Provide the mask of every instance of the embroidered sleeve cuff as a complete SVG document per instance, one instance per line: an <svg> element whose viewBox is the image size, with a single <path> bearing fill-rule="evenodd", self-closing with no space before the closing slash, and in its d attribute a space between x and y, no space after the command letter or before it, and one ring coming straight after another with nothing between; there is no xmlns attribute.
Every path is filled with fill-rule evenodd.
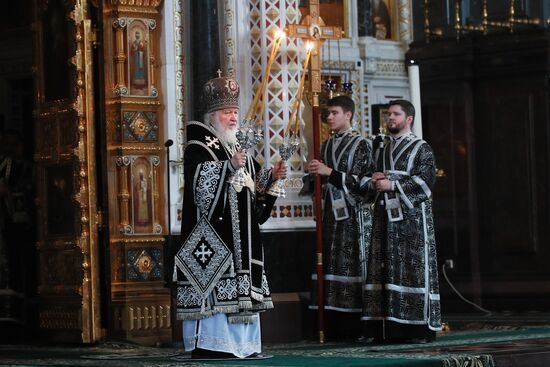
<svg viewBox="0 0 550 367"><path fill-rule="evenodd" d="M371 177L365 177L367 176L363 177L362 177L359 184L359 187L363 189L364 188L368 188L368 187L372 188L374 186L372 185L373 181L372 182Z"/></svg>
<svg viewBox="0 0 550 367"><path fill-rule="evenodd" d="M336 187L342 189L344 185L343 186L344 178L344 173L337 171L333 169L329 177L329 182Z"/></svg>

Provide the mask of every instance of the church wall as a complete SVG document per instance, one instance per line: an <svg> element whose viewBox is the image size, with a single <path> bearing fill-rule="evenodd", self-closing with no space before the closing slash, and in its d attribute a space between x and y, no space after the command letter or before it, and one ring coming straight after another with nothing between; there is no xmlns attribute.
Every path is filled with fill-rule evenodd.
<svg viewBox="0 0 550 367"><path fill-rule="evenodd" d="M547 209L550 198L548 192L549 182L548 171L550 144L548 105L549 36L546 30L518 32L512 36L505 33L476 37L466 37L458 44L455 39L414 43L407 57L418 59L421 66L425 135L435 150L438 166L445 173L439 179L434 192L434 209L440 261L454 259L456 268L450 277L465 295L493 310L524 310L547 309L548 303L544 296L548 291L547 281L550 276L547 265L550 256L546 244L549 238ZM441 282L443 307L448 312L471 309L456 298L445 282Z"/></svg>

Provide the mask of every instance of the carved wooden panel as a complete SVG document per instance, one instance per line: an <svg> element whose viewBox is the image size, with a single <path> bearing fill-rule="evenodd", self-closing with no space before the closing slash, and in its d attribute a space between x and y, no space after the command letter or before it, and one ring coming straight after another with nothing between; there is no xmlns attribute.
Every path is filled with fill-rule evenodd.
<svg viewBox="0 0 550 367"><path fill-rule="evenodd" d="M71 162L63 164L44 166L44 180L43 184L45 188L44 215L45 233L45 238L74 237L76 233L76 206L73 197L75 190L75 180L74 176L75 170L75 165Z"/></svg>
<svg viewBox="0 0 550 367"><path fill-rule="evenodd" d="M122 132L122 139L126 142L158 142L158 125L156 112L150 111L126 111L123 113Z"/></svg>

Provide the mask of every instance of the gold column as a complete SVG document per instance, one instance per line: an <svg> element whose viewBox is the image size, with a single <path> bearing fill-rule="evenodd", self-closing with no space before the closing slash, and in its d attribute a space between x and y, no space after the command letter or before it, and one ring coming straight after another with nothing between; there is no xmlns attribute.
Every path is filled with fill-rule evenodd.
<svg viewBox="0 0 550 367"><path fill-rule="evenodd" d="M118 196L119 200L120 216L119 224L120 232L122 233L126 232L125 229L130 225L129 218L129 202L130 196L128 188L128 165L130 164L130 160L126 157L119 157L117 160L117 165L119 168L119 179L118 183L119 187L119 192Z"/></svg>
<svg viewBox="0 0 550 367"><path fill-rule="evenodd" d="M125 77L125 63L127 59L124 49L124 35L125 37L124 29L126 25L126 20L122 18L116 19L113 23L113 27L115 28L116 36L115 38L116 42L116 55L114 59L116 66L116 84L115 90L118 95L126 95L127 91Z"/></svg>
<svg viewBox="0 0 550 367"><path fill-rule="evenodd" d="M110 312L114 316L108 333L148 345L171 340L170 292L164 285L164 247L166 227L165 181L164 124L163 118L164 100L157 84L161 80L157 63L160 58L160 30L157 26L162 21L160 0L105 0L103 13L105 56L105 105L108 123L106 138L109 164L108 187L109 206Z"/></svg>
<svg viewBox="0 0 550 367"><path fill-rule="evenodd" d="M98 340L103 336L100 315L99 279L98 221L91 218L97 216L96 199L96 185L95 140L93 97L94 93L92 55L92 46L95 41L95 34L91 26L91 22L87 17L87 4L85 0L77 0L73 16L76 27L77 55L76 61L78 94L75 108L78 116L78 130L79 140L76 154L79 162L79 193L76 198L80 206L80 235L79 246L82 252L82 268L83 272L82 295L82 337L84 342L93 342Z"/></svg>

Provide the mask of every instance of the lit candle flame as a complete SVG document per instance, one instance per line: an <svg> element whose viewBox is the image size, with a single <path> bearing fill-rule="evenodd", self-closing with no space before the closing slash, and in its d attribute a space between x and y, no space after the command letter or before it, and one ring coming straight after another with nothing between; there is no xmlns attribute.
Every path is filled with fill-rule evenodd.
<svg viewBox="0 0 550 367"><path fill-rule="evenodd" d="M286 37L286 33L282 30L280 29L275 32L275 39L281 38L285 38Z"/></svg>
<svg viewBox="0 0 550 367"><path fill-rule="evenodd" d="M275 59L275 57L283 39L286 37L286 33L280 29L275 32L273 42L273 46L271 50L267 66L260 86L245 116L245 120L252 120L256 116L255 123L259 122L263 113L264 102L263 99L267 87L270 74L271 67Z"/></svg>

